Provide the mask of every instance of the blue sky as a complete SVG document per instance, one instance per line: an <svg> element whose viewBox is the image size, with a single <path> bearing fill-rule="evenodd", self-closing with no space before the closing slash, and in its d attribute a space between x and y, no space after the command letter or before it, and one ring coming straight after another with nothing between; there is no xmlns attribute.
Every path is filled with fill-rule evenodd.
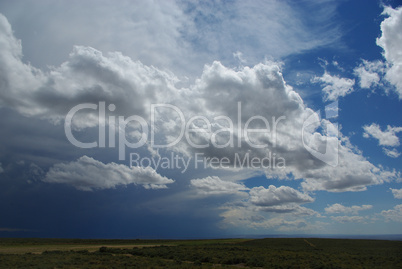
<svg viewBox="0 0 402 269"><path fill-rule="evenodd" d="M402 234L402 182L401 169L402 105L402 8L399 1L208 1L201 4L189 1L88 1L84 3L61 1L0 1L0 139L0 213L0 237L156 238L200 238L288 234L328 234L339 235Z"/></svg>

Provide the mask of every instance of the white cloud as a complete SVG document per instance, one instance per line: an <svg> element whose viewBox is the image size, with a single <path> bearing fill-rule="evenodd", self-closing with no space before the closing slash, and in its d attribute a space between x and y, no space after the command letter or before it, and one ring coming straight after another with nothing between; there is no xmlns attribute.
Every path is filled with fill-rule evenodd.
<svg viewBox="0 0 402 269"><path fill-rule="evenodd" d="M300 192L290 187L286 186L281 186L277 188L273 185L270 185L267 189L261 186L259 187L255 187L250 190L250 200L252 204L263 207L277 206L280 205L293 203L298 204L308 203L314 201L314 199L308 195Z"/></svg>
<svg viewBox="0 0 402 269"><path fill-rule="evenodd" d="M360 216L331 216L331 219L341 223L360 223L365 221L365 218Z"/></svg>
<svg viewBox="0 0 402 269"><path fill-rule="evenodd" d="M237 102L242 101L242 117L245 121L256 115L260 115L268 119L285 116L286 120L281 122L276 129L276 137L269 136L255 137L256 144L277 144L266 149L253 148L242 142L242 148L232 147L217 150L211 146L204 149L196 149L182 145L180 149L186 148L189 153L201 152L210 157L231 157L236 153L242 157L247 153L251 154L250 158L255 157L266 157L268 151L274 152L286 160L286 167L282 169L271 168L265 171L267 177L280 177L285 178L289 174L293 174L295 178L303 179L308 182L302 186L311 192L318 189L334 191L357 190L364 190L366 185L379 184L385 180L380 170L354 151L342 144L340 140L332 135L332 130L337 127L328 121L317 118L317 125L303 129L303 123L313 112L304 105L303 101L297 93L284 82L280 69L275 63L260 64L252 68L246 67L236 71L214 61L214 64L205 68L202 76L196 83L193 90L200 93L201 97L196 98L198 104L206 104L203 108L199 107L196 111L203 111L203 114L212 119L211 115L224 115L233 119L237 119ZM302 142L302 133L305 144L319 152L327 153L329 159L335 159L339 157L339 163L337 167L332 167L325 165L307 152ZM315 131L320 125L330 132L322 134ZM236 142L238 130L236 125L232 134ZM208 138L199 137L200 144L208 143ZM220 134L223 141L227 141L227 138ZM224 98L225 102L220 101Z"/></svg>
<svg viewBox="0 0 402 269"><path fill-rule="evenodd" d="M111 163L105 164L90 157L82 156L76 161L68 163L59 163L50 168L43 180L44 182L53 183L61 183L70 185L79 190L85 191L89 191L114 188L118 186L123 186L131 184L140 185L147 189L154 189L167 188L167 184L173 183L174 181L158 174L152 167L129 167L121 164Z"/></svg>
<svg viewBox="0 0 402 269"><path fill-rule="evenodd" d="M338 203L334 204L325 208L325 212L329 214L358 214L359 211L371 209L372 207L372 205L368 205L356 206L356 205L349 207L344 206Z"/></svg>
<svg viewBox="0 0 402 269"><path fill-rule="evenodd" d="M219 195L235 194L238 196L231 196L236 199L226 203L219 209L224 211L220 214L222 218L221 227L233 226L231 227L246 227L258 229L271 229L279 231L292 227L296 230L304 230L312 228L304 218L321 217L319 213L311 209L301 206L299 204L314 202L313 198L290 187L286 186L281 186L277 188L272 185L266 189L263 187L255 187L250 189L241 184L221 180L217 177L209 177L205 179L192 180L191 184L201 196L218 194Z"/></svg>
<svg viewBox="0 0 402 269"><path fill-rule="evenodd" d="M400 145L399 139L396 135L396 133L401 132L402 132L402 127L392 127L388 125L386 131L381 131L380 125L373 123L370 125L363 126L365 133L362 135L367 138L371 136L379 141L379 145L386 146L396 147Z"/></svg>
<svg viewBox="0 0 402 269"><path fill-rule="evenodd" d="M251 228L262 231L289 231L293 232L300 231L312 231L316 232L322 230L326 223L319 222L312 220L314 217L319 216L316 211L299 206L301 211L283 212L263 211L257 210L250 205L245 207L237 206L231 206L221 207L225 211L220 215L223 219L221 223L222 228L234 227L243 229L244 228Z"/></svg>
<svg viewBox="0 0 402 269"><path fill-rule="evenodd" d="M301 204L313 202L315 199L288 186L281 186L277 188L272 185L267 188L262 187L255 187L250 189L241 184L221 180L217 177L209 177L205 179L191 180L192 187L196 189L199 194L203 195L224 194L237 194L231 202L227 202L219 209L223 211L221 214L222 220L220 224L222 228L233 227L246 227L255 229L283 231L288 230L298 231L311 230L313 225L305 218L322 217L319 213L311 209L299 205Z"/></svg>
<svg viewBox="0 0 402 269"><path fill-rule="evenodd" d="M388 156L394 158L396 158L400 156L400 154L395 148L391 149L385 147L396 147L400 145L399 137L396 135L398 132L402 132L402 127L392 127L388 125L386 130L382 131L379 125L374 123L370 124L372 125L367 125L363 126L364 131L363 135L365 138L369 138L370 136L378 140L379 141L379 145L384 146L383 149L384 153Z"/></svg>
<svg viewBox="0 0 402 269"><path fill-rule="evenodd" d="M391 221L402 222L402 204L401 204L394 206L394 208L389 210L383 210L381 213L382 216L386 218L387 221Z"/></svg>
<svg viewBox="0 0 402 269"><path fill-rule="evenodd" d="M258 211L282 214L290 213L293 216L308 216L319 215L318 213L311 209L300 206L299 204L314 202L314 198L300 192L288 186L281 186L277 188L272 185L266 189L263 187L255 187L251 189L248 188L242 184L228 181L221 180L218 176L207 177L207 178L191 180L191 187L195 189L197 193L203 196L212 195L226 195L233 194L240 195L242 199L241 207L247 208L251 211Z"/></svg>
<svg viewBox="0 0 402 269"><path fill-rule="evenodd" d="M322 77L314 77L313 82L317 82L322 84L326 86L322 89L325 95L325 100L330 101L336 101L339 97L343 97L349 94L354 91L353 87L355 83L355 79L343 78L335 75L333 76L328 73L327 74L326 70Z"/></svg>
<svg viewBox="0 0 402 269"><path fill-rule="evenodd" d="M302 171L300 171L300 174L294 174L299 178L305 178L305 182L300 183L305 191L324 190L335 192L350 191L362 191L366 190L368 185L382 184L398 177L398 175L395 171L391 172L378 168L365 159L360 153L356 153L351 149L346 146L340 145L338 153L339 155L339 164L335 167L325 166L320 169L313 169Z"/></svg>
<svg viewBox="0 0 402 269"><path fill-rule="evenodd" d="M21 62L22 54L22 49L21 42L14 37L11 27L6 18L0 14L0 49L2 52L0 55L0 79L1 83L0 100L0 106L8 106L18 108L20 113L29 114L32 110L32 114L40 113L41 109L36 104L32 104L32 97L29 89L36 89L44 83L44 77L40 70L34 68ZM31 84L30 88L27 87Z"/></svg>
<svg viewBox="0 0 402 269"><path fill-rule="evenodd" d="M380 85L380 80L385 71L385 67L383 62L379 61L371 62L363 59L362 63L357 67L354 70L355 75L359 77L359 84L361 88L367 89Z"/></svg>
<svg viewBox="0 0 402 269"><path fill-rule="evenodd" d="M365 189L367 185L384 183L383 171L370 163L363 157L346 146L335 135L336 126L324 119L320 120L317 114L307 107L298 93L284 81L279 63L270 62L261 63L251 67L229 68L217 61L205 66L201 76L189 87L177 88L177 83L181 81L173 74L143 64L117 52L104 54L91 47L76 46L67 61L45 73L21 62L22 53L20 42L16 40L6 19L1 15L0 25L5 29L0 35L2 53L0 58L1 80L6 82L0 93L1 105L9 107L27 116L47 119L56 123L62 121L69 110L77 104L104 101L108 104L115 104L116 110L111 114L125 117L137 115L149 121L150 104L165 103L175 105L182 111L185 119L195 116L202 116L211 122L211 131L215 132L231 126L227 122L214 120L216 116L229 117L234 123L231 129L210 135L203 133L193 133L190 138L192 142L206 147L195 147L186 139L182 139L169 150L189 156L200 153L207 157L230 158L232 162L236 153L242 160L248 153L250 158L266 158L271 152L285 160L284 167L256 168L261 173L265 172L266 176L285 178L289 175L305 180L302 184L304 190L354 191ZM156 111L156 131L155 140L157 144L172 141L179 135L183 124L175 111L163 109ZM256 115L266 119L271 129L268 135L255 133L250 136L250 142L238 136L247 121ZM88 110L73 117L73 125L80 130L98 125L98 114L96 110ZM331 167L313 156L305 149L306 145L319 152L324 152L329 159L337 159L339 150L339 163L337 167ZM305 120L312 115L317 119L316 123L303 129ZM134 139L141 132L138 126L125 133ZM266 129L264 122L255 120L249 127ZM223 146L230 139L236 143L221 148L214 146L215 142ZM341 84L353 82L344 79L338 79ZM319 132L319 127L330 130L326 133ZM239 102L241 116L238 124ZM328 75L328 80L331 84L334 79ZM268 146L258 148L251 144ZM333 97L340 95L334 92Z"/></svg>
<svg viewBox="0 0 402 269"><path fill-rule="evenodd" d="M68 61L46 73L25 64L21 61L22 55L21 43L13 36L11 28L5 17L0 14L0 26L3 30L0 35L0 47L3 52L0 56L0 78L4 84L0 93L0 105L11 107L24 115L45 118L55 122L61 121L72 107L81 103L97 103L101 101L107 101L114 104L117 108L116 113L128 116L134 115L147 116L149 112L147 105L151 100L156 102L158 97L163 98L167 96L161 96L160 89L170 90L176 81L175 77L152 67L145 66L139 62L135 62L118 52L109 53L106 57L99 51L89 47L76 46L70 55ZM85 114L81 112L81 117L75 117L73 122L76 127L90 127L99 124L95 112L90 111Z"/></svg>
<svg viewBox="0 0 402 269"><path fill-rule="evenodd" d="M392 158L397 158L402 154L399 151L394 148L394 149L383 148L383 152L388 156Z"/></svg>
<svg viewBox="0 0 402 269"><path fill-rule="evenodd" d="M398 199L402 199L402 189L394 189L390 188L390 190L391 190L394 197L394 198Z"/></svg>
<svg viewBox="0 0 402 269"><path fill-rule="evenodd" d="M210 176L205 178L199 179L192 179L190 182L191 186L196 189L197 192L202 195L219 195L238 194L242 191L248 190L249 189L242 184L222 180L218 177L214 176Z"/></svg>
<svg viewBox="0 0 402 269"><path fill-rule="evenodd" d="M395 9L388 7L384 7L383 15L389 16L381 22L381 29L382 33L381 37L377 39L377 45L384 49L383 55L387 62L389 66L386 72L385 78L392 84L395 86L396 91L399 96L399 99L402 99L402 48L400 44L402 43L402 7Z"/></svg>

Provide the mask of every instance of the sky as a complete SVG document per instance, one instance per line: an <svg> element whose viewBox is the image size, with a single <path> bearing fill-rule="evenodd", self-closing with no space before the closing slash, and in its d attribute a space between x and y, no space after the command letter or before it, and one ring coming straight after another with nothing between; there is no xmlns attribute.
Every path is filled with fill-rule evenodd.
<svg viewBox="0 0 402 269"><path fill-rule="evenodd" d="M265 235L361 235L402 234L402 117L402 5L400 1L320 0L284 1L84 1L17 0L0 2L0 237L117 238L199 238L250 237Z"/></svg>

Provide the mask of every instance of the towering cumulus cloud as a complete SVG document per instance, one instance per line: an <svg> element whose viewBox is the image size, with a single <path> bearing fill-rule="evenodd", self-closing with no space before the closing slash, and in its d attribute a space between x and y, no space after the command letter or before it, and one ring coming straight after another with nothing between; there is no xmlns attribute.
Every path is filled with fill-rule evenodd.
<svg viewBox="0 0 402 269"><path fill-rule="evenodd" d="M286 161L279 169L272 165L266 166L262 161L257 170L269 177L304 179L302 185L304 190L352 191L363 190L369 185L382 183L392 177L344 144L341 137L336 137L337 127L307 107L300 96L285 82L278 64L274 62L261 63L252 67L228 68L217 61L205 66L202 74L193 85L183 88L177 88L178 78L171 74L135 61L117 52L105 54L91 47L76 46L66 62L45 73L21 61L21 42L14 37L10 26L5 17L0 16L2 54L0 59L1 77L1 103L27 116L47 119L55 123L60 123L72 107L84 103L96 104L102 102L115 105L114 115L129 117L133 115L141 117L150 125L151 112L154 112L155 143L172 145L168 149L188 157L200 154L206 158L228 158L228 163L224 170L234 168L237 160L243 164L254 158L261 160L274 155ZM76 162L56 166L49 171L45 181L69 183L83 190L112 187L119 184L137 183L146 186L164 186L171 181L160 176L149 176L150 171L134 171L139 179L127 178L122 182L112 180L110 184L103 180L96 185L83 179L87 175L82 173L69 181L62 175L69 165L85 172L90 162L97 165L89 166L95 174L109 168L113 171L128 169L114 164L103 164L87 157L83 157ZM99 125L98 112L94 110L88 110L73 117L73 127L81 131ZM123 135L135 140L146 131L135 124ZM175 106L175 110L165 106L151 111L151 104L168 104ZM204 130L187 133L181 136L182 128ZM151 142L147 139L144 147L154 153ZM306 126L306 119L312 121ZM240 186L226 186L235 189ZM348 88L354 84L350 80ZM335 163L336 167L326 164ZM111 178L118 174L112 173Z"/></svg>

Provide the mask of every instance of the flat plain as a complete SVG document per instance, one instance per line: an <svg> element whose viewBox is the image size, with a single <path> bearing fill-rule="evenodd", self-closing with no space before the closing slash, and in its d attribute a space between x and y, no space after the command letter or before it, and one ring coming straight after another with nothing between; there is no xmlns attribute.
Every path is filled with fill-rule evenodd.
<svg viewBox="0 0 402 269"><path fill-rule="evenodd" d="M113 240L91 239L24 239L2 238L0 242L0 268L214 268L218 267L229 268L402 268L402 241L341 239L297 238L236 239L188 240Z"/></svg>

